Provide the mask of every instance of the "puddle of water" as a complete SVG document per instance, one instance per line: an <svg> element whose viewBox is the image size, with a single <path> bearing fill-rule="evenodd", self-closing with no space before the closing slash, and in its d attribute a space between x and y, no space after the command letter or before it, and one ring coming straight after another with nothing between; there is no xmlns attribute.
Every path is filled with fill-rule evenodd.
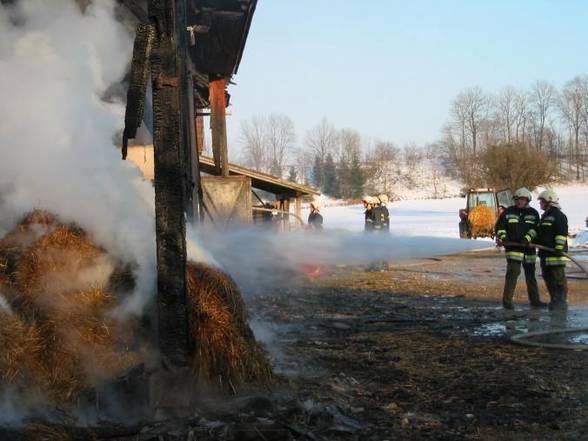
<svg viewBox="0 0 588 441"><path fill-rule="evenodd" d="M545 310L517 310L514 314L510 312L504 312L503 319L498 321L482 325L472 330L471 334L477 336L486 336L490 337L509 336L516 334L531 332L548 331L560 329L581 328L588 327L588 309L580 308L570 308L567 312L563 311L559 311L553 312ZM557 336L557 340L561 342L566 341L573 341L577 343L588 344L588 333L570 334Z"/></svg>

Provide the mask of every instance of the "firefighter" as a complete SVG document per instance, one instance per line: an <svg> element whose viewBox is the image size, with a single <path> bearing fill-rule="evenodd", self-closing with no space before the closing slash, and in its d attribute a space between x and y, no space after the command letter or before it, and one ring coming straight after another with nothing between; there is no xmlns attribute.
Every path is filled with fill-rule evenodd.
<svg viewBox="0 0 588 441"><path fill-rule="evenodd" d="M532 198L530 191L524 187L517 190L514 194L514 200L515 204L507 208L500 216L496 224L495 233L499 244L508 243L505 247L505 253L507 261L507 268L502 303L504 308L510 310L514 308L512 303L515 289L522 265L524 270L528 296L531 307L535 308L546 307L546 303L541 302L536 277L536 249L528 246L538 236L537 227L539 220L539 213L528 205ZM511 245L513 243L521 245Z"/></svg>
<svg viewBox="0 0 588 441"><path fill-rule="evenodd" d="M374 232L381 232L383 227L382 219L383 217L383 213L381 203L377 196L371 197L372 201L372 211L371 215L373 220L373 228L372 226Z"/></svg>
<svg viewBox="0 0 588 441"><path fill-rule="evenodd" d="M541 265L542 275L550 296L549 310L560 309L565 310L567 307L567 284L565 270L567 259L558 252L567 252L568 221L566 216L560 209L558 196L554 191L546 190L539 195L540 208L544 211L542 215L538 228L538 235L536 243L556 250L556 252L552 252L544 250L540 250L539 254Z"/></svg>
<svg viewBox="0 0 588 441"><path fill-rule="evenodd" d="M363 204L365 209L364 214L364 219L365 221L364 228L366 232L373 232L374 230L375 219L374 216L374 198L370 196L364 196L362 199Z"/></svg>
<svg viewBox="0 0 588 441"><path fill-rule="evenodd" d="M323 218L320 212L320 205L316 202L312 202L310 205L310 213L308 217L308 229L323 230Z"/></svg>
<svg viewBox="0 0 588 441"><path fill-rule="evenodd" d="M384 232L389 232L390 228L389 217L389 211L387 207L389 200L388 196L384 194L380 194L378 198L380 202L380 213L379 211L380 216L381 230Z"/></svg>

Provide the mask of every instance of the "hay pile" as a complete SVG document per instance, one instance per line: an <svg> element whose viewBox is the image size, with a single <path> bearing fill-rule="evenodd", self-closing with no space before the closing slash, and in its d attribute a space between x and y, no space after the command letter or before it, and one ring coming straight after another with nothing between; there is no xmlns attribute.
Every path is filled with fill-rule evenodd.
<svg viewBox="0 0 588 441"><path fill-rule="evenodd" d="M469 212L468 217L468 221L470 226L472 238L483 237L489 237L493 235L494 228L496 221L495 211L486 205L478 205Z"/></svg>
<svg viewBox="0 0 588 441"><path fill-rule="evenodd" d="M247 322L246 308L239 291L232 279L217 269L200 263L189 262L187 270L188 302L194 313L191 322L191 332L195 347L193 365L199 379L217 384L222 388L234 391L236 386L244 382L262 383L267 382L272 376L271 368L266 353L257 342Z"/></svg>
<svg viewBox="0 0 588 441"><path fill-rule="evenodd" d="M34 211L0 241L0 293L10 308L0 309L0 386L10 385L29 392L34 390L59 402L72 401L84 390L117 377L142 361L142 355L132 349L134 324L127 320L121 321L113 313L119 303L114 296L120 286L128 285L131 274L102 249L94 244L79 227L62 224L50 213Z"/></svg>

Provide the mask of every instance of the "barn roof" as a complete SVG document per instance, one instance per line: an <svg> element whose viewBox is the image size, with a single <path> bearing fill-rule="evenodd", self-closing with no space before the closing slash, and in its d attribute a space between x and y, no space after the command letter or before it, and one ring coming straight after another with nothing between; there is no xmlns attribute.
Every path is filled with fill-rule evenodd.
<svg viewBox="0 0 588 441"><path fill-rule="evenodd" d="M229 164L229 175L244 176L251 178L253 187L277 195L292 197L308 195L320 195L319 191L308 186L289 181L267 174L256 171L234 164ZM213 158L200 156L200 170L205 173L215 175L216 171Z"/></svg>
<svg viewBox="0 0 588 441"><path fill-rule="evenodd" d="M194 45L190 45L188 49L194 70L192 74L195 81L195 89L197 95L196 108L208 108L208 83L210 79L225 78L228 82L237 72L241 61L252 20L257 4L257 0L187 0L187 25L193 29L194 35ZM138 21L148 22L147 0L119 0L135 16Z"/></svg>

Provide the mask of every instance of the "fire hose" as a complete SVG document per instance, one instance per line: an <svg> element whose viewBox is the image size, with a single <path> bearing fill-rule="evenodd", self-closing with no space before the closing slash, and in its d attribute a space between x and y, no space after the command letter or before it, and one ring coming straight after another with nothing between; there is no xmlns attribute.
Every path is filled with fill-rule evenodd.
<svg viewBox="0 0 588 441"><path fill-rule="evenodd" d="M567 258L571 261L583 272L588 276L588 270L574 258L569 254L562 251L556 250L552 248L537 244L532 243L525 245L519 243L511 242L504 242L503 245L506 246L519 247L534 248L546 251L560 255Z"/></svg>
<svg viewBox="0 0 588 441"><path fill-rule="evenodd" d="M556 330L529 332L514 335L509 339L513 342L521 345L554 349L561 349L579 351L588 350L588 345L584 344L547 343L546 342L528 341L529 338L567 334L588 333L588 327L581 327L579 328L555 329ZM502 245L520 247L535 248L564 256L574 263L581 271L588 275L588 270L568 253L548 247L542 245L534 244L523 245L519 243L506 242Z"/></svg>

